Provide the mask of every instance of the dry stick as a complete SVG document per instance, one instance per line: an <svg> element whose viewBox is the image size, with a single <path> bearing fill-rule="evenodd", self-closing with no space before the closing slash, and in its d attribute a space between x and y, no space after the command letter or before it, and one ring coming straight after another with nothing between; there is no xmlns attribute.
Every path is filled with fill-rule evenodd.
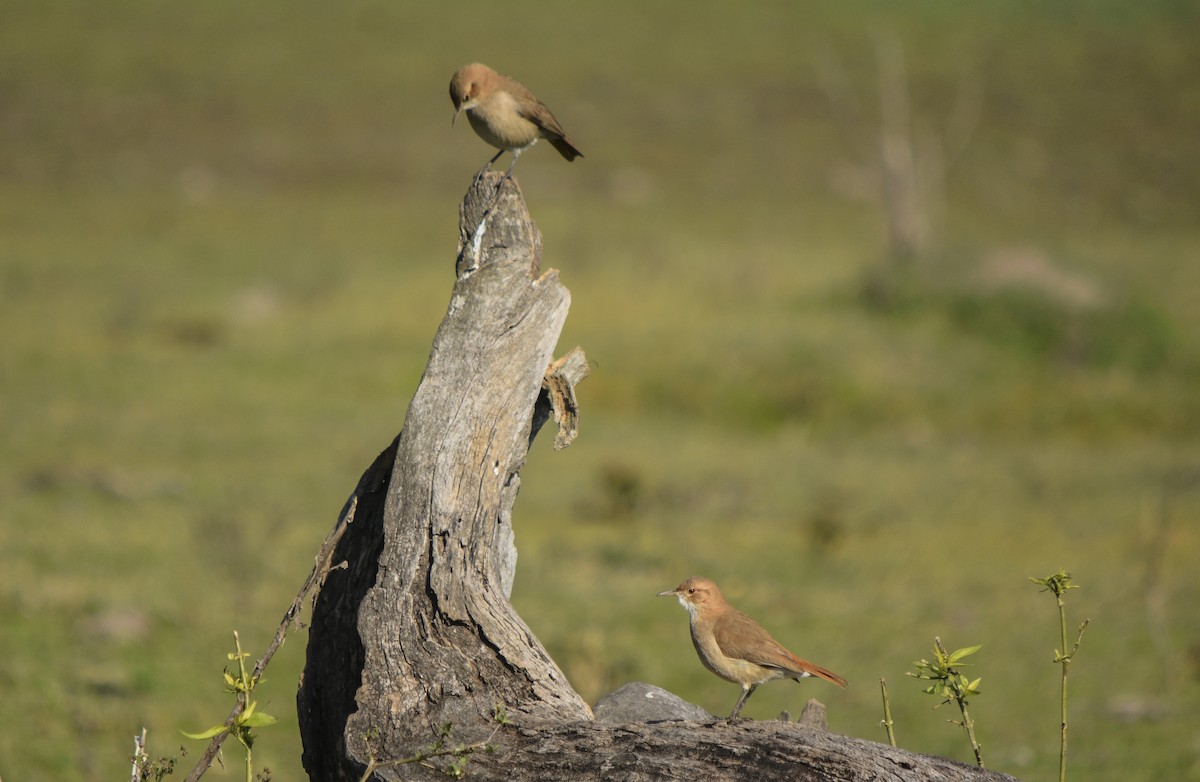
<svg viewBox="0 0 1200 782"><path fill-rule="evenodd" d="M143 727L140 734L134 736L134 750L132 762L131 782L142 782L141 766L140 764L145 753L146 736L147 730Z"/></svg>
<svg viewBox="0 0 1200 782"><path fill-rule="evenodd" d="M334 569L331 561L336 547L348 526L353 522L359 497L353 496L349 507L339 523L325 540L315 559L314 567L282 619L271 642L253 670L251 681L257 681L274 655L283 644L287 632L300 610L309 592L316 586L318 592L329 572ZM196 765L186 778L185 782L197 782L211 766L223 742L229 736L238 716L245 710L247 693L239 692L235 703L224 724L227 729L214 737Z"/></svg>

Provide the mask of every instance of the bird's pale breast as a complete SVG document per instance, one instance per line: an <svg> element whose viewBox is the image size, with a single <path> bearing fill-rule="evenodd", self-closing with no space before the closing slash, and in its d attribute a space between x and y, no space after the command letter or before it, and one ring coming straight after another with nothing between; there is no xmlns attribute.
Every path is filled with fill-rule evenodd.
<svg viewBox="0 0 1200 782"><path fill-rule="evenodd" d="M510 94L502 90L498 90L490 95L482 102L467 111L468 119L475 132L491 146L506 150L523 149L535 143L541 134L537 125L522 116L516 101Z"/></svg>
<svg viewBox="0 0 1200 782"><path fill-rule="evenodd" d="M694 621L691 626L691 636L699 657L707 669L725 680L744 685L759 684L784 675L778 669L761 666L743 659L729 657L722 652L711 632L705 633L698 632Z"/></svg>

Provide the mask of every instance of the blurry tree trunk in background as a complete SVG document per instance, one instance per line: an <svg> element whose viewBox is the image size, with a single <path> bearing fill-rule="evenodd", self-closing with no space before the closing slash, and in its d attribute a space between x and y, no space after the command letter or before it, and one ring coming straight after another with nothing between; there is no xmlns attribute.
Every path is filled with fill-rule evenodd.
<svg viewBox="0 0 1200 782"><path fill-rule="evenodd" d="M951 111L943 123L922 122L914 109L904 49L897 35L883 30L874 36L879 112L878 123L857 98L854 81L833 49L815 47L814 65L840 135L864 155L862 162L845 164L834 169L831 183L840 193L881 206L886 220L888 268L882 271L886 274L913 266L914 262L936 250L945 231L947 177L972 138L981 118L983 102L983 79L970 67L961 74ZM891 279L872 281L887 288Z"/></svg>
<svg viewBox="0 0 1200 782"><path fill-rule="evenodd" d="M928 127L918 128L913 115L910 85L903 48L897 36L881 33L876 40L880 98L880 157L883 199L888 218L890 258L895 266L903 266L937 248L945 231L946 181L948 173L965 150L979 123L983 104L983 79L969 69L961 75L952 109L940 132Z"/></svg>
<svg viewBox="0 0 1200 782"><path fill-rule="evenodd" d="M880 155L884 204L888 215L889 255L895 264L906 265L925 250L929 235L929 228L919 187L908 85L903 49L896 37L880 35L877 41L881 116Z"/></svg>
<svg viewBox="0 0 1200 782"><path fill-rule="evenodd" d="M553 271L539 277L540 239L515 183L491 173L474 182L460 209L460 251L449 309L437 333L424 376L411 402L402 432L365 472L342 514L353 513L331 561L346 564L330 571L313 609L306 663L297 698L305 768L313 780L358 780L370 768L374 779L441 779L453 764L467 762L466 775L478 780L671 779L917 780L1003 780L1009 777L791 723L741 721L600 724L508 602L516 561L511 514L528 448L541 425L552 415L560 426L556 447L568 444L575 431L574 385L588 373L579 349L552 363L552 352L568 312L569 294ZM499 187L499 201L487 209Z"/></svg>

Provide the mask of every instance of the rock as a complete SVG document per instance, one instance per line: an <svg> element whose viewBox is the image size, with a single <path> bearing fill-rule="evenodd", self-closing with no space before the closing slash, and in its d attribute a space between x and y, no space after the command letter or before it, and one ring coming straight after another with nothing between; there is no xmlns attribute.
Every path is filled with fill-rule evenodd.
<svg viewBox="0 0 1200 782"><path fill-rule="evenodd" d="M619 724L668 720L709 720L713 717L699 706L688 702L659 687L641 682L634 682L625 685L599 700L593 709L596 721L611 724Z"/></svg>

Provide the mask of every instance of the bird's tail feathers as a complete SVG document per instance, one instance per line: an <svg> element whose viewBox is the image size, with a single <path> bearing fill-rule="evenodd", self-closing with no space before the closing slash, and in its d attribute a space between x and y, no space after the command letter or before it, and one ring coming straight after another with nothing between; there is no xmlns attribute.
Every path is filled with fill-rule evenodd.
<svg viewBox="0 0 1200 782"><path fill-rule="evenodd" d="M829 670L815 664L797 658L798 667L801 672L796 678L811 676L821 678L831 683L843 688L847 687L848 683L845 679Z"/></svg>
<svg viewBox="0 0 1200 782"><path fill-rule="evenodd" d="M583 157L583 154L575 147L565 137L549 133L546 137L550 144L568 161L572 161L577 157Z"/></svg>

